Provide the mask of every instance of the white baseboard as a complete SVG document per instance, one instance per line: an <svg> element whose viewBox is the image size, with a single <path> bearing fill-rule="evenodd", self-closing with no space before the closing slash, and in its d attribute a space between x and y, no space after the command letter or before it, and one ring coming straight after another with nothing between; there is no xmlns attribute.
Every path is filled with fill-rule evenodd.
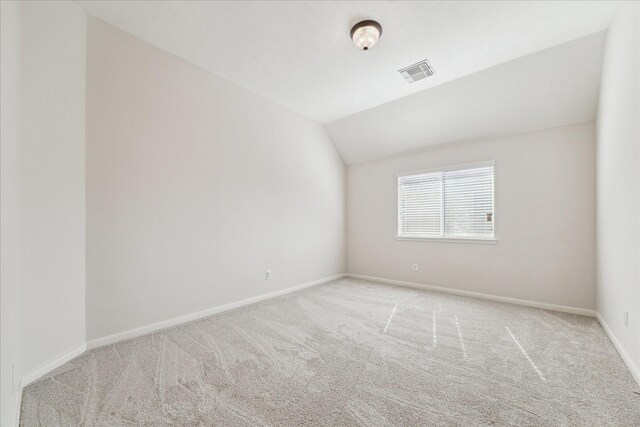
<svg viewBox="0 0 640 427"><path fill-rule="evenodd" d="M223 305L217 306L197 312L188 314L141 327L95 339L87 342L87 348L92 349L144 335L160 330L199 319L258 302L304 289L345 277L345 274L338 274L280 290Z"/></svg>
<svg viewBox="0 0 640 427"><path fill-rule="evenodd" d="M394 285L434 291L451 294L470 297L501 302L543 309L593 317L597 316L595 310L559 305L519 299L455 289L403 281L362 275L347 273L346 277Z"/></svg>
<svg viewBox="0 0 640 427"><path fill-rule="evenodd" d="M20 427L21 410L22 398L23 391L22 382L21 382L18 387L17 393L17 398L14 423L15 427Z"/></svg>
<svg viewBox="0 0 640 427"><path fill-rule="evenodd" d="M608 337L614 346L621 358L627 366L633 377L640 386L640 369L636 366L631 358L613 333L613 332L598 312L596 317Z"/></svg>
<svg viewBox="0 0 640 427"><path fill-rule="evenodd" d="M72 350L58 357L52 361L21 378L21 389L33 382L41 378L53 370L59 367L65 363L80 355L86 351L87 345L83 343Z"/></svg>

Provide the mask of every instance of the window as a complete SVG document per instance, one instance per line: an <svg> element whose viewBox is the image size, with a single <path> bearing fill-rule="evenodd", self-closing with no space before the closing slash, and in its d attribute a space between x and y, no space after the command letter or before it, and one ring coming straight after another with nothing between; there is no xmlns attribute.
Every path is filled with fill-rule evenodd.
<svg viewBox="0 0 640 427"><path fill-rule="evenodd" d="M398 174L398 238L427 239L476 240L494 242L494 162L459 166L417 173Z"/></svg>

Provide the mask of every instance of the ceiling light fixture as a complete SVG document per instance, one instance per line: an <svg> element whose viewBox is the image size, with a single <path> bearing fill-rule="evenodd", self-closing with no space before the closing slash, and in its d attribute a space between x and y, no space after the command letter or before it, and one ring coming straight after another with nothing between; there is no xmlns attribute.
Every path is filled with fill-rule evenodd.
<svg viewBox="0 0 640 427"><path fill-rule="evenodd" d="M376 44L382 33L382 27L378 22L371 20L366 20L358 23L353 26L350 33L351 38L356 46L361 50L366 51L372 48Z"/></svg>

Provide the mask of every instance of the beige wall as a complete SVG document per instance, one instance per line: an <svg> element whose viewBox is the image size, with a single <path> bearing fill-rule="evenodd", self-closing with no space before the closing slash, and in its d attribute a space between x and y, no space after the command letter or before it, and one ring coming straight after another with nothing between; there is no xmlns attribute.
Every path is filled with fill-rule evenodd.
<svg viewBox="0 0 640 427"><path fill-rule="evenodd" d="M20 113L20 4L16 2L0 2L0 44L0 164L1 177L0 210L1 231L0 236L0 317L0 346L1 356L0 387L1 395L0 426L15 426L18 405L16 383L19 378L13 378L12 370L14 365L18 375L20 371L20 309L21 305L20 288L20 147L19 135Z"/></svg>
<svg viewBox="0 0 640 427"><path fill-rule="evenodd" d="M85 110L86 13L74 2L23 2L22 9L21 131L21 190L22 270L21 359L23 372L29 373L85 342Z"/></svg>
<svg viewBox="0 0 640 427"><path fill-rule="evenodd" d="M15 382L85 343L85 109L86 15L75 2L32 2L2 3L2 300L2 425L12 425L17 415L16 394L11 391L11 365L16 365Z"/></svg>
<svg viewBox="0 0 640 427"><path fill-rule="evenodd" d="M345 167L322 126L94 19L90 19L88 35L87 92L87 315L88 340L98 338L345 272ZM265 280L265 270L272 270L272 280Z"/></svg>
<svg viewBox="0 0 640 427"><path fill-rule="evenodd" d="M593 122L462 145L445 147L416 154L349 166L347 170L348 206L347 260L349 273L430 285L552 304L589 309L595 309L595 131ZM495 193L496 237L498 241L496 245L396 240L397 228L397 173L495 159ZM412 263L419 263L419 272L412 272Z"/></svg>
<svg viewBox="0 0 640 427"><path fill-rule="evenodd" d="M640 382L640 123L640 112L639 21L639 3L620 2L609 31L606 46L597 123L597 158L597 245L598 256L597 281L598 312L627 356L627 363L633 363L636 377ZM629 326L625 326L623 320L623 312L629 312Z"/></svg>

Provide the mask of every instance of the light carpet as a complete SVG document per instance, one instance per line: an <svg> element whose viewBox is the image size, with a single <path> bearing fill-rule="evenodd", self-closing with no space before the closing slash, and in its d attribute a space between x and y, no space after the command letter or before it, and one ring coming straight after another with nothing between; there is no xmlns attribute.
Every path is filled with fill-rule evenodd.
<svg viewBox="0 0 640 427"><path fill-rule="evenodd" d="M87 352L24 389L21 426L130 426L360 425L371 426L404 425L589 425L640 426L640 396L633 393L636 383L595 319L586 317L414 289L344 279Z"/></svg>

